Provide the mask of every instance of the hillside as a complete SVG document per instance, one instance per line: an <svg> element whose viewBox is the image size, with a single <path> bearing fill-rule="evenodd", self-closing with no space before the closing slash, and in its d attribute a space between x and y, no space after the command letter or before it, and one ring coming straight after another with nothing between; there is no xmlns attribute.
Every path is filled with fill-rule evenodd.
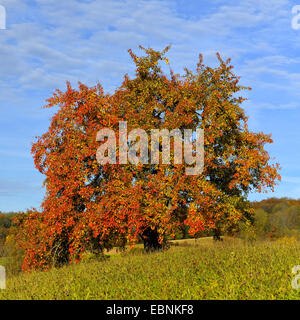
<svg viewBox="0 0 300 320"><path fill-rule="evenodd" d="M292 267L300 262L300 246L298 242L292 239L284 239L251 244L237 239L225 238L224 242L214 243L211 238L196 240L182 241L177 245L171 247L168 251L146 254L139 248L120 254L115 254L102 261L98 261L91 257L78 264L50 270L49 272L34 272L30 274L21 274L10 277L7 281L7 290L0 290L0 299L136 299L238 299L300 299L300 293L292 288L291 283L293 276Z"/></svg>

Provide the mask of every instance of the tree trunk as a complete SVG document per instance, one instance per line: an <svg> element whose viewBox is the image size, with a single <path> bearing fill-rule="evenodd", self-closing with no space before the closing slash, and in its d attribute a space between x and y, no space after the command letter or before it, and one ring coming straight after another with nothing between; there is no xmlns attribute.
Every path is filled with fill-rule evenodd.
<svg viewBox="0 0 300 320"><path fill-rule="evenodd" d="M144 245L144 250L147 252L156 251L162 249L164 245L164 243L159 243L158 239L159 237L159 235L156 228L153 230L149 227L143 232L142 237Z"/></svg>
<svg viewBox="0 0 300 320"><path fill-rule="evenodd" d="M220 228L215 228L214 231L213 236L213 240L218 241L223 241L223 239L221 237L221 232Z"/></svg>

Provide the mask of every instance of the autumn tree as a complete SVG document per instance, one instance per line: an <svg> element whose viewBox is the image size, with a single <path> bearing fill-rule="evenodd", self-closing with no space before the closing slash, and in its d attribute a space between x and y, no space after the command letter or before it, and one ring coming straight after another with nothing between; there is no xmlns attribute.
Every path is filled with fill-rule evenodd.
<svg viewBox="0 0 300 320"><path fill-rule="evenodd" d="M59 106L58 110L53 117L48 131L37 139L32 148L35 164L38 170L45 175L46 195L42 205L42 211L32 210L18 218L19 231L18 242L26 252L23 268L29 270L35 268L45 269L79 259L86 250L101 252L114 246L134 245L139 239L143 239L146 251L162 248L166 235L174 237L177 227L188 225L190 236L196 236L204 230L214 230L217 239L221 232L236 226L241 219L250 219L252 211L246 198L250 190L260 192L273 188L279 178L277 164L271 164L265 145L273 141L268 134L251 132L247 125L247 117L240 105L245 99L237 95L242 90L247 88L238 85L239 79L233 74L229 59L224 62L218 54L219 66L215 68L204 66L201 55L195 71L186 69L183 76L177 75L170 69L169 77L163 72L161 63L170 64L165 56L169 47L161 52L140 47L146 55L139 57L129 50L136 68L136 74L131 80L126 74L122 84L113 94L104 94L101 85L90 88L80 83L76 91L68 82L66 92L57 90L48 101L47 107ZM151 138L151 130L191 129L194 133L199 128L204 129L204 168L201 174L187 175L185 162L175 163L175 137L170 139L170 163L154 163L141 161L136 165L131 163L99 164L95 153L104 141L97 141L97 132L103 128L111 128L116 134L116 141L119 141L119 121L127 121L127 132L136 129L143 129ZM159 142L159 153L161 158L164 151L163 141ZM127 143L127 148L138 143L138 139ZM117 144L116 160L120 160L120 150ZM151 153L150 140L147 146L149 158Z"/></svg>

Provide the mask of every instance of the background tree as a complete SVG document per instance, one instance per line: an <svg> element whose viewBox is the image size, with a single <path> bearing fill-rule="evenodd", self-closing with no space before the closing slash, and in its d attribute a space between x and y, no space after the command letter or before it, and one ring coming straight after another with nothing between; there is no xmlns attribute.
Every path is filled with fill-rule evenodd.
<svg viewBox="0 0 300 320"><path fill-rule="evenodd" d="M59 106L58 112L53 117L48 131L33 144L32 151L37 169L46 176L45 183L47 190L41 212L31 210L17 219L19 227L18 242L26 252L23 268L29 270L35 268L47 269L51 265L61 265L80 258L87 249L99 253L115 245L124 246L126 242L132 245L141 238L147 250L159 249L163 246L166 235L173 237L180 226L187 225L190 236L197 236L205 230L214 230L216 239L220 237L221 232L236 225L242 219L250 219L252 211L246 198L250 190L261 191L273 188L278 178L278 164L272 164L264 145L273 142L268 134L249 132L246 115L240 105L245 99L237 95L239 91L245 88L238 85L239 79L232 72L229 59L225 63L218 54L219 67L213 68L204 65L201 55L195 72L185 69L184 76L176 75L171 69L169 78L162 72L160 61L169 63L165 55L169 47L161 52L142 48L147 55L140 57L128 50L136 66L136 76L132 79L125 75L123 83L112 95L104 94L100 85L90 88L80 83L77 91L68 82L66 92L57 91L48 101L47 107ZM98 165L96 158L96 151L100 144L96 139L97 131L104 127L113 129L118 135L119 121L127 121L129 133L134 128L142 128L151 136L150 129L204 129L205 165L201 175L185 175L185 164L174 164L174 139L171 139L171 164L132 164ZM138 141L129 141L132 145Z"/></svg>
<svg viewBox="0 0 300 320"><path fill-rule="evenodd" d="M9 231L9 229L11 226L11 220L10 216L7 216L7 215L0 212L0 257L4 255L4 244Z"/></svg>
<svg viewBox="0 0 300 320"><path fill-rule="evenodd" d="M252 230L246 230L247 225L241 222L239 235L243 238L250 236L249 231L255 234L257 239L276 239L284 237L300 239L300 200L285 198L271 198L250 203L254 210Z"/></svg>

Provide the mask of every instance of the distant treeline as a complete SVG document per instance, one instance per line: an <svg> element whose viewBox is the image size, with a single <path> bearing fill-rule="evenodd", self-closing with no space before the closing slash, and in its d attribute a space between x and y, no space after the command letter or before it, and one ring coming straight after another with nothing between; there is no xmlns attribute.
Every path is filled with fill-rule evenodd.
<svg viewBox="0 0 300 320"><path fill-rule="evenodd" d="M20 214L22 212L12 212L4 213L0 211L0 257L1 255L1 249L3 246L5 242L6 238L9 233L10 229L12 226L12 219L16 214Z"/></svg>
<svg viewBox="0 0 300 320"><path fill-rule="evenodd" d="M261 239L273 239L285 237L294 237L300 240L300 198L299 200L287 198L270 198L265 200L252 202L252 205L255 210L254 218L252 224L241 224L240 235L246 238Z"/></svg>

